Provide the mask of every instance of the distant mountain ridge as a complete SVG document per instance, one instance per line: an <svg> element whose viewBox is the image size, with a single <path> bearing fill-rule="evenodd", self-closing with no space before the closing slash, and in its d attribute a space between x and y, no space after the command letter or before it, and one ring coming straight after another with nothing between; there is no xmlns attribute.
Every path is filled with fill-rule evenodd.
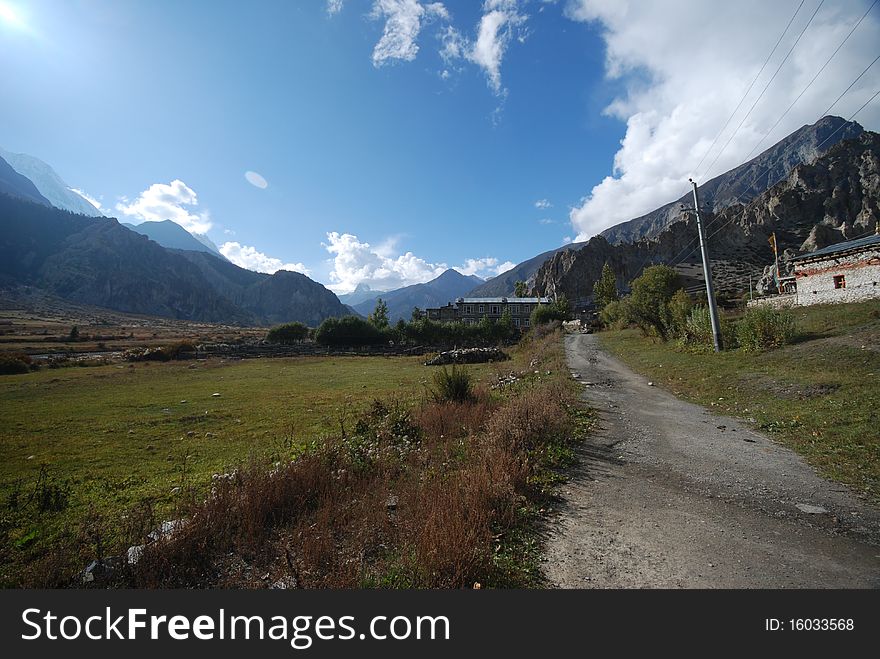
<svg viewBox="0 0 880 659"><path fill-rule="evenodd" d="M460 297L464 296L477 284L483 282L479 277L464 275L453 269L449 269L431 281L377 294L372 298L354 305L354 309L366 317L373 311L379 297L388 305L389 320L394 323L401 319L409 320L414 307L425 308L442 306Z"/></svg>
<svg viewBox="0 0 880 659"><path fill-rule="evenodd" d="M294 321L315 325L328 317L349 315L352 311L340 303L333 293L304 275L281 271L272 275L247 271L205 251L170 250L121 225L113 218L92 218L0 193L0 284L22 284L36 287L70 301L132 313L229 324L269 324Z"/></svg>
<svg viewBox="0 0 880 659"><path fill-rule="evenodd" d="M99 217L104 215L98 209L74 191L55 171L50 165L35 157L27 154L13 153L0 148L0 154L16 171L30 180L48 202L57 208L92 217Z"/></svg>
<svg viewBox="0 0 880 659"><path fill-rule="evenodd" d="M737 200L748 203L769 188L786 178L797 165L810 162L826 153L838 143L858 137L865 130L859 124L834 116L825 116L814 124L801 127L751 160L699 186L701 204L720 212ZM693 205L690 193L677 200L666 204L645 215L611 227L598 234L608 243L617 245L632 244L644 238L656 238L670 226L687 218L680 212L680 204ZM559 259L562 254L582 249L588 243L580 242L550 250L519 264L509 271L489 280L470 292L475 296L494 296L512 294L516 281L525 281L533 285L539 268L552 259Z"/></svg>
<svg viewBox="0 0 880 659"><path fill-rule="evenodd" d="M338 295L339 299L345 304L353 306L361 303L367 300L372 300L383 292L372 289L367 283L360 283L356 286L355 290L350 293Z"/></svg>
<svg viewBox="0 0 880 659"><path fill-rule="evenodd" d="M44 205L50 205L49 201L41 195L39 191L29 179L18 172L4 159L0 157L0 193L6 194Z"/></svg>
<svg viewBox="0 0 880 659"><path fill-rule="evenodd" d="M133 231L146 236L166 248L209 252L224 260L227 260L212 242L205 237L204 241L195 235L190 233L176 223L170 220L165 220L158 222L146 222L136 225L128 223L119 223L123 226Z"/></svg>

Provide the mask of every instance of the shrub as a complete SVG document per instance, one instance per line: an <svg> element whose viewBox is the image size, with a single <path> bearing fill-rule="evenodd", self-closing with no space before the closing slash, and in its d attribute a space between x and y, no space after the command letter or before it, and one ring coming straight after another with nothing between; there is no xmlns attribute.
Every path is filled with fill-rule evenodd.
<svg viewBox="0 0 880 659"><path fill-rule="evenodd" d="M678 289L669 301L669 311L671 327L671 333L681 337L686 332L686 325L693 308L693 303L690 297L683 289Z"/></svg>
<svg viewBox="0 0 880 659"><path fill-rule="evenodd" d="M0 375L4 375L21 374L26 373L30 370L31 360L29 356L23 353L14 353L10 354L0 354Z"/></svg>
<svg viewBox="0 0 880 659"><path fill-rule="evenodd" d="M602 323L607 327L620 329L628 322L626 306L624 301L618 300L614 300L605 305L600 312L599 316Z"/></svg>
<svg viewBox="0 0 880 659"><path fill-rule="evenodd" d="M465 368L458 368L453 363L451 370L444 366L441 371L435 373L433 379L434 386L431 392L436 402L462 402L474 399L472 376Z"/></svg>
<svg viewBox="0 0 880 659"><path fill-rule="evenodd" d="M564 321L569 319L571 314L569 301L564 296L560 296L558 300L548 304L539 304L531 314L531 325L536 326L546 324L553 321Z"/></svg>
<svg viewBox="0 0 880 659"><path fill-rule="evenodd" d="M355 316L348 316L343 318L329 318L322 322L315 332L315 340L320 344L330 346L349 346L372 345L383 343L386 339L385 334L372 324L367 321Z"/></svg>
<svg viewBox="0 0 880 659"><path fill-rule="evenodd" d="M743 349L751 351L762 351L781 347L791 342L796 334L796 324L794 316L791 311L776 309L765 306L759 306L747 310L737 325L736 330L736 335L740 345Z"/></svg>
<svg viewBox="0 0 880 659"><path fill-rule="evenodd" d="M271 328L266 337L267 342L287 345L299 343L308 338L309 328L301 322L291 322Z"/></svg>
<svg viewBox="0 0 880 659"><path fill-rule="evenodd" d="M711 323L711 319L708 307L702 305L693 308L686 321L683 329L680 334L683 343L690 346L709 349L714 347L714 340ZM719 313L719 321L724 347L728 349L735 347L736 343L736 335L725 314Z"/></svg>
<svg viewBox="0 0 880 659"><path fill-rule="evenodd" d="M646 268L643 273L631 283L631 292L627 300L628 313L632 321L637 324L646 336L657 335L661 340L666 341L673 327L670 303L675 293L680 287L678 274L670 266L659 265Z"/></svg>

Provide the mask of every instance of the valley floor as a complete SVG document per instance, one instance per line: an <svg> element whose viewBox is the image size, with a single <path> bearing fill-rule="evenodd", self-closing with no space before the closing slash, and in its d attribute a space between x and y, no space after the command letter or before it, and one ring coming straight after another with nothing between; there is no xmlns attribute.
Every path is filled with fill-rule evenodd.
<svg viewBox="0 0 880 659"><path fill-rule="evenodd" d="M737 420L681 400L637 374L603 350L596 335L566 336L567 359L583 388L583 399L598 412L598 428L579 448L581 463L562 490L563 503L548 541L545 574L551 584L562 587L737 588L880 587L880 511L853 495L845 486L822 479L799 456Z"/></svg>

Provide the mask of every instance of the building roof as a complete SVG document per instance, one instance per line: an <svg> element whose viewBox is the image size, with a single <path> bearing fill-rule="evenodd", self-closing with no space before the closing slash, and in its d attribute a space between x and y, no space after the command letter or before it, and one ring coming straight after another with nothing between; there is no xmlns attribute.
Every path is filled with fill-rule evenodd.
<svg viewBox="0 0 880 659"><path fill-rule="evenodd" d="M862 249L876 245L880 246L880 234L876 234L870 236L853 240L837 243L826 247L797 257L791 260L796 261L828 256L842 252Z"/></svg>
<svg viewBox="0 0 880 659"><path fill-rule="evenodd" d="M485 298L459 298L455 301L459 304L485 304L524 303L528 304L545 303L549 303L550 299L546 297L487 297Z"/></svg>

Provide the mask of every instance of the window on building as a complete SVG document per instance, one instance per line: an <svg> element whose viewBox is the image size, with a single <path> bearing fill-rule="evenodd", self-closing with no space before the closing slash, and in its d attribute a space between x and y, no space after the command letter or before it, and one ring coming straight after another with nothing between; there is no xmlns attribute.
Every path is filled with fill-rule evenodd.
<svg viewBox="0 0 880 659"><path fill-rule="evenodd" d="M497 305L493 305L492 304L490 313L494 315L496 315L500 313L499 309L501 308Z"/></svg>
<svg viewBox="0 0 880 659"><path fill-rule="evenodd" d="M519 305L515 304L509 305L509 307L512 315L518 315L519 313Z"/></svg>
<svg viewBox="0 0 880 659"><path fill-rule="evenodd" d="M834 285L834 289L842 289L846 287L845 275L837 275L833 277Z"/></svg>
<svg viewBox="0 0 880 659"><path fill-rule="evenodd" d="M527 318L523 320L523 322L525 327L529 327L530 325L530 320Z"/></svg>
<svg viewBox="0 0 880 659"><path fill-rule="evenodd" d="M520 325L520 317L519 319L518 317L513 319L513 322L516 327L519 327Z"/></svg>
<svg viewBox="0 0 880 659"><path fill-rule="evenodd" d="M478 312L479 314L483 314L485 310L484 305L483 306L482 304L478 306Z"/></svg>
<svg viewBox="0 0 880 659"><path fill-rule="evenodd" d="M465 305L465 313L468 314L472 314L472 305Z"/></svg>

